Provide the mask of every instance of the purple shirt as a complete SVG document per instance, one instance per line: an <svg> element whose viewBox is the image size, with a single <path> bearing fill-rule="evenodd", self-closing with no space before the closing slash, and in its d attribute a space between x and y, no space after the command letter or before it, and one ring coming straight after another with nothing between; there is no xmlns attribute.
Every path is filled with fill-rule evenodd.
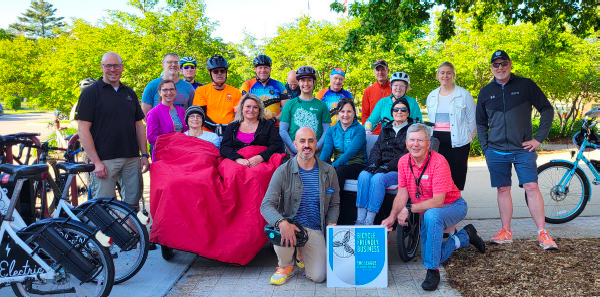
<svg viewBox="0 0 600 297"><path fill-rule="evenodd" d="M160 103L148 112L146 120L147 128L147 138L149 143L153 145L156 143L156 140L160 135L172 132L174 131L174 123L169 112L171 108L161 103ZM187 126L184 119L185 111L182 107L176 105L174 106L177 111L178 116L183 124L183 132L187 131Z"/></svg>
<svg viewBox="0 0 600 297"><path fill-rule="evenodd" d="M242 130L238 130L237 139L247 144L250 144L254 139L254 137L255 133L244 133L240 131Z"/></svg>

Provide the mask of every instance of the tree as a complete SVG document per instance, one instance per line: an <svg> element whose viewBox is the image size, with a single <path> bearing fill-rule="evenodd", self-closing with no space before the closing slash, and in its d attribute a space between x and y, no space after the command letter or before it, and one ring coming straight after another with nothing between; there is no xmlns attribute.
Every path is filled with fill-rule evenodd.
<svg viewBox="0 0 600 297"><path fill-rule="evenodd" d="M347 8L337 0L330 5L332 11L341 12L348 10L349 15L360 18L361 25L348 33L344 45L346 49L356 51L360 49L363 37L381 34L387 50L398 50L393 47L400 31L410 31L429 22L432 9L442 9L442 16L436 33L439 41L445 41L455 35L454 30L455 22L452 14L459 13L468 13L476 29L482 32L486 18L497 17L504 25L510 25L522 22L528 22L536 24L544 20L550 20L548 24L550 29L562 32L569 27L572 33L579 37L588 37L592 30L600 32L600 8L595 1L549 1L545 2L520 0L516 1L479 1L475 3L460 1L437 0L415 1L385 0L362 2L356 1Z"/></svg>
<svg viewBox="0 0 600 297"><path fill-rule="evenodd" d="M41 1L33 1L30 8L18 18L20 22L11 24L9 27L19 33L34 39L41 38L48 38L55 37L57 34L56 30L66 26L62 21L63 17L53 17L56 11L51 3Z"/></svg>
<svg viewBox="0 0 600 297"><path fill-rule="evenodd" d="M4 39L12 40L14 37L15 39L15 35L11 33L7 30L0 28L0 40L6 40Z"/></svg>

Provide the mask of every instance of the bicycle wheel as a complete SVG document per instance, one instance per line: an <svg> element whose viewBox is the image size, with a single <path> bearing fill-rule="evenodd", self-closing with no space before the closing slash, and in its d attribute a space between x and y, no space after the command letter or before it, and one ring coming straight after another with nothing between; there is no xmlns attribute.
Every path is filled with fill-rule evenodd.
<svg viewBox="0 0 600 297"><path fill-rule="evenodd" d="M538 184L544 201L545 221L548 223L558 224L567 222L577 217L584 209L590 196L590 184L584 172L579 168L577 168L574 175L566 186L564 191L559 191L559 184L562 178L573 168L573 164L566 162L549 162L538 167ZM525 195L527 204L527 195Z"/></svg>
<svg viewBox="0 0 600 297"><path fill-rule="evenodd" d="M41 258L46 260L49 265L55 269L57 277L52 280L46 280L30 279L24 282L10 284L16 296L44 296L52 294L59 294L62 296L108 296L112 289L114 281L114 266L110 258L109 250L101 245L94 237L92 233L88 230L70 222L61 222L61 230L57 229L62 236L75 245L77 249L81 251L86 258L97 265L101 266L99 272L93 280L89 282L82 282L67 271L56 261L47 254L43 249L39 248L39 254ZM28 243L32 249L39 247L29 238L37 235L29 233L30 236L22 239ZM37 227L42 228L43 224Z"/></svg>
<svg viewBox="0 0 600 297"><path fill-rule="evenodd" d="M120 247L116 244L110 246L110 253L112 257L115 268L115 285L124 282L136 275L145 263L148 255L149 247L149 235L146 226L141 223L133 210L116 202L108 201L106 204L108 212L116 219L125 220L123 225L131 234L135 234L138 238L137 243L132 247L125 250ZM90 221L85 223L93 225Z"/></svg>
<svg viewBox="0 0 600 297"><path fill-rule="evenodd" d="M414 259L416 255L420 242L420 231L421 215L419 214L411 213L408 219L408 226L400 226L399 224L396 230L398 251L400 257L404 262L408 262Z"/></svg>

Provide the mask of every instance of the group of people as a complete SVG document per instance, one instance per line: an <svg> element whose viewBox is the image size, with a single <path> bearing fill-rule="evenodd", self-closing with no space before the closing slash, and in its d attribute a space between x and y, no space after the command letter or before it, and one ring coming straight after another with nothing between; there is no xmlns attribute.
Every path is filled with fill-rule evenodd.
<svg viewBox="0 0 600 297"><path fill-rule="evenodd" d="M386 61L379 59L372 64L376 82L363 92L361 122L352 94L343 89L345 71L335 67L330 74L331 86L314 94L317 76L314 67L304 66L289 72L286 85L270 77L272 62L267 55L259 55L254 59L255 77L242 85L241 91L226 84L229 65L224 57L216 55L207 60L207 66L212 82L204 86L194 81L197 61L168 53L162 58L163 74L148 84L139 105L136 93L120 82L124 66L119 54L108 52L102 58L103 77L82 92L79 102L77 117L82 145L96 166L92 183L92 195L96 197L113 196L117 178L124 183L124 200L137 207L140 196L140 177L149 167L146 141L150 142L150 151L161 144L161 135L178 131L220 147L221 156L251 168L267 160L275 153L286 151L290 158L274 172L260 209L265 221L282 231L281 245L274 247L280 264L270 283L278 285L285 283L294 273L294 260L296 223L308 230L309 238L305 246L298 249L306 266L306 277L318 283L325 279L326 257L324 232L327 225L336 225L344 199L344 185L347 179L358 179L355 225L372 225L382 203L387 186L398 184L398 191L390 214L381 224L389 228L396 222L404 226L410 212L422 213L421 246L424 265L428 270L422 288L435 291L439 282L438 266L449 257L453 250L472 244L482 253L486 247L473 225L468 225L458 232L454 228L467 214L467 205L461 194L465 185L470 145L476 133L486 157L493 187L497 189L502 228L490 241L499 244L511 242L510 220L512 216L511 171L513 164L528 198L528 206L537 227L539 244L545 249L558 248L544 227L543 200L537 183L536 148L547 137L553 117L553 109L545 95L533 81L511 73L512 62L506 52L499 50L493 53L490 63L494 79L480 91L477 105L469 92L455 84L456 72L453 64L444 61L436 70L440 87L428 94L425 107L434 130L418 122L423 120L420 107L416 100L406 94L410 89L410 78L405 72L394 72L389 79L390 70ZM254 145L266 147L264 151L250 158L237 154L240 149ZM539 131L532 135L531 108L536 108L541 115ZM431 135L440 140L439 152L430 150ZM367 156L367 137L378 137ZM443 233L448 233L446 241L442 242Z"/></svg>

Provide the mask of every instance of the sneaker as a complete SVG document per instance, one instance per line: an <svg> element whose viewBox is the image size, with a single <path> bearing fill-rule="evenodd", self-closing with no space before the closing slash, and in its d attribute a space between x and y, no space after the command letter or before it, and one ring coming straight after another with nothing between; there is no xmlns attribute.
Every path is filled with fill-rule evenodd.
<svg viewBox="0 0 600 297"><path fill-rule="evenodd" d="M540 246L542 246L544 250L551 250L558 249L558 246L550 236L547 231L543 231L537 236Z"/></svg>
<svg viewBox="0 0 600 297"><path fill-rule="evenodd" d="M491 239L491 243L500 244L508 243L512 243L512 232L508 231L507 230L503 228Z"/></svg>
<svg viewBox="0 0 600 297"><path fill-rule="evenodd" d="M485 253L485 243L481 237L477 234L477 230L475 228L472 224L468 224L463 228L467 233L469 237L469 243L475 246L480 253Z"/></svg>
<svg viewBox="0 0 600 297"><path fill-rule="evenodd" d="M440 275L438 270L429 269L428 268L426 277L424 281L421 286L424 290L431 291L436 290L439 284L440 280Z"/></svg>
<svg viewBox="0 0 600 297"><path fill-rule="evenodd" d="M296 259L296 263L299 268L305 268L305 266L302 260L302 257L300 252L299 249L296 249L296 255L297 255Z"/></svg>
<svg viewBox="0 0 600 297"><path fill-rule="evenodd" d="M277 267L276 271L271 278L270 283L273 285L282 285L287 282L287 280L293 276L294 274L294 267L295 266L291 265L287 267Z"/></svg>

